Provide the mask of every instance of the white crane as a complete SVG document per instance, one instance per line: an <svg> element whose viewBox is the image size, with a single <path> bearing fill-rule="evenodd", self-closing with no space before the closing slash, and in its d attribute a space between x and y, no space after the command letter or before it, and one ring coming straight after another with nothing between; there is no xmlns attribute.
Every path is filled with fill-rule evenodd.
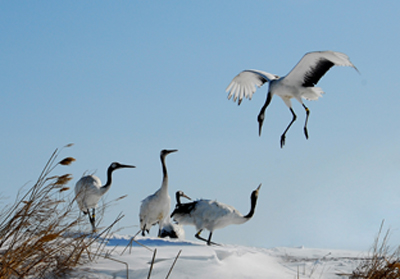
<svg viewBox="0 0 400 279"><path fill-rule="evenodd" d="M179 150L162 150L160 153L160 159L162 164L163 178L161 187L153 194L147 197L143 200L141 204L139 216L140 220L140 228L142 232L142 236L144 236L145 232L149 233L150 228L154 225L158 223L159 225L159 229L158 236L160 236L162 227L165 219L169 216L171 199L168 193L168 175L166 166L165 161L166 156L171 153L178 151Z"/></svg>
<svg viewBox="0 0 400 279"><path fill-rule="evenodd" d="M96 231L95 224L95 210L98 202L105 193L109 190L112 183L112 175L113 171L118 169L125 168L135 168L135 166L121 164L117 162L112 162L107 170L107 180L105 185L101 186L101 180L97 176L93 175L88 175L83 177L77 181L75 188L76 201L80 209L84 214L88 214L90 222L94 233ZM90 213L90 209L92 209L92 214Z"/></svg>
<svg viewBox="0 0 400 279"><path fill-rule="evenodd" d="M260 136L265 115L265 111L271 101L273 95L279 95L290 110L292 114L292 119L282 135L280 140L281 148L284 146L286 133L297 117L292 108L291 99L293 98L302 104L306 112L306 118L304 128L305 137L308 139L307 123L310 111L303 103L302 98L309 100L317 100L324 93L322 89L318 87L314 87L325 73L333 66L347 66L352 67L358 71L356 67L351 63L347 55L343 53L330 51L307 52L294 68L284 77L282 77L259 70L244 70L235 77L228 86L226 90L229 93L228 100L233 96L233 101L238 100L238 106L244 97L251 99L253 94L256 90L256 86L261 87L265 82L270 82L266 101L258 115L259 131Z"/></svg>
<svg viewBox="0 0 400 279"><path fill-rule="evenodd" d="M178 224L175 222L171 222L171 220L169 216L165 220L164 225L161 231L160 236L161 238L166 237L184 239L185 237L185 233L183 228L182 225ZM190 200L191 200L191 198L187 196L181 191L177 191L176 194L176 200L177 202L176 207L180 206L181 204L180 197L184 197Z"/></svg>
<svg viewBox="0 0 400 279"><path fill-rule="evenodd" d="M177 205L171 216L178 224L189 225L194 225L196 228L196 232L195 237L203 241L207 242L208 245L217 244L210 241L214 230L223 228L232 224L242 224L248 221L254 214L259 191L261 184L251 194L251 207L249 213L244 216L233 207L217 201L201 199L193 202ZM207 240L200 236L203 229L207 229L210 232Z"/></svg>

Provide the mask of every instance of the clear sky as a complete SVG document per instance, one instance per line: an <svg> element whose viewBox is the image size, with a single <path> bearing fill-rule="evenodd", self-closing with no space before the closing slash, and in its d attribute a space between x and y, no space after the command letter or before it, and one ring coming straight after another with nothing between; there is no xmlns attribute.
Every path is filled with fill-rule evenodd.
<svg viewBox="0 0 400 279"><path fill-rule="evenodd" d="M136 169L119 170L114 173L114 182L105 199L110 201L123 195L127 197L108 209L101 225L107 225L122 211L125 215L119 226L126 233L137 233L140 201L160 187L162 178L159 154L163 148L175 148L180 151L167 157L170 185L169 192L174 202L175 190L182 190L193 198L215 199L232 205L245 214L250 208L250 192L262 183L258 205L254 218L244 225L227 227L214 233L213 241L263 247L294 246L369 250L384 218L394 244L400 243L399 128L399 18L400 2L392 1L60 1L0 1L0 126L1 134L0 157L1 193L11 201L21 186L33 184L54 149L73 142L75 146L62 150L61 157L72 156L78 160L71 166L58 168L56 172L74 174L70 187L86 172L94 172L105 183L105 171L112 161L136 165ZM307 51L334 50L346 53L361 73L347 67L334 67L318 82L327 94L316 102L304 101L311 111L309 122L309 141L303 135L304 110L298 102L292 102L298 118L287 135L286 146L280 149L279 137L291 119L291 114L281 99L275 96L267 111L262 137L258 136L257 115L265 100L267 85L257 90L251 101L245 99L240 106L227 99L226 87L234 76L244 69L258 69L282 76L287 74ZM194 229L186 226L187 239L193 239ZM158 228L152 228L151 236L155 236Z"/></svg>

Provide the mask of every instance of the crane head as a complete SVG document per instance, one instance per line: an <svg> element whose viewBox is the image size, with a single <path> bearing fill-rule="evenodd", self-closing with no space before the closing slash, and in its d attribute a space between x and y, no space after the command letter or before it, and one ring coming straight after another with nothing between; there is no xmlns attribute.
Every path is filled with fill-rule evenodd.
<svg viewBox="0 0 400 279"><path fill-rule="evenodd" d="M253 191L254 195L258 196L259 191L262 185L262 183L260 183L256 190Z"/></svg>
<svg viewBox="0 0 400 279"><path fill-rule="evenodd" d="M178 191L177 190L176 195L177 204L181 204L180 199L180 197L184 197L188 199L189 200L191 200L191 198L186 195L183 191Z"/></svg>
<svg viewBox="0 0 400 279"><path fill-rule="evenodd" d="M167 150L165 149L161 151L160 155L161 157L165 157L167 155L171 153L179 151L177 149Z"/></svg>
<svg viewBox="0 0 400 279"><path fill-rule="evenodd" d="M109 169L114 170L122 168L136 168L135 166L123 164L117 162L113 162L109 167Z"/></svg>
<svg viewBox="0 0 400 279"><path fill-rule="evenodd" d="M259 136L261 136L262 129L264 118L265 117L264 112L260 112L260 114L259 114L257 119L259 124Z"/></svg>

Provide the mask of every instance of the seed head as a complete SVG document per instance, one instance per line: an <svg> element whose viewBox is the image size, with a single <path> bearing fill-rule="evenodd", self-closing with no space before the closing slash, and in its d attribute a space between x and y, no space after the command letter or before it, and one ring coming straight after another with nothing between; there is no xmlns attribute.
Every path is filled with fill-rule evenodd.
<svg viewBox="0 0 400 279"><path fill-rule="evenodd" d="M68 157L64 159L59 162L59 164L64 165L69 165L74 161L75 161L77 160L72 157Z"/></svg>

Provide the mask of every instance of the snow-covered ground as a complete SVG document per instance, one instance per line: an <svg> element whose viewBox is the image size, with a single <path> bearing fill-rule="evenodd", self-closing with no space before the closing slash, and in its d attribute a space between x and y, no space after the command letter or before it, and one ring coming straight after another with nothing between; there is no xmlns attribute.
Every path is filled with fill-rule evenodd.
<svg viewBox="0 0 400 279"><path fill-rule="evenodd" d="M161 278L166 278L178 254L180 254L168 278L261 278L265 279L282 278L294 279L299 278L317 278L326 279L349 278L345 274L350 274L358 265L363 257L368 256L368 252L319 249L314 249L302 247L296 248L275 248L271 249L230 245L214 246L209 247L202 242L137 237L136 240L148 247L143 247L134 242L132 246L128 246L130 238L129 236L114 236L109 242L105 250L109 252L109 259L101 258L95 262L82 267L75 271L71 278L148 278L154 250L156 249L155 259L150 278L156 279Z"/></svg>

